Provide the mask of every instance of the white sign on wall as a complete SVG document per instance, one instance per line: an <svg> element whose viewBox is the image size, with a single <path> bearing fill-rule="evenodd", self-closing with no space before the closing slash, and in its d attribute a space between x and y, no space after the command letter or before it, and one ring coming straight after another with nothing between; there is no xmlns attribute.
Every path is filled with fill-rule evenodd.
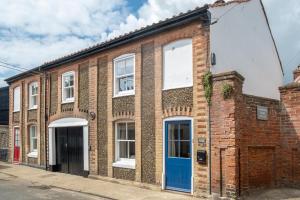
<svg viewBox="0 0 300 200"><path fill-rule="evenodd" d="M262 120L268 120L268 107L262 106L257 106L257 119Z"/></svg>

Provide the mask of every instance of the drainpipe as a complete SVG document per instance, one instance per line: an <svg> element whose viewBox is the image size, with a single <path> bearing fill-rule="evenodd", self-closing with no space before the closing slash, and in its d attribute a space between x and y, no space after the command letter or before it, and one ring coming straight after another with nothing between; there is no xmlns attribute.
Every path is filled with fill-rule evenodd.
<svg viewBox="0 0 300 200"><path fill-rule="evenodd" d="M43 72L43 77L44 75L43 82L44 88L43 92L44 102L44 122L45 130L44 128L45 140L44 148L45 152L44 150L45 156L45 170L48 170L48 164L47 159L48 161L47 146L47 124L48 112L46 108L47 102L46 92L47 84L47 76L46 72Z"/></svg>
<svg viewBox="0 0 300 200"><path fill-rule="evenodd" d="M208 104L208 133L209 137L208 138L209 142L208 140L209 146L209 193L211 196L212 192L212 174L211 159L211 113L210 115L211 106L212 105Z"/></svg>

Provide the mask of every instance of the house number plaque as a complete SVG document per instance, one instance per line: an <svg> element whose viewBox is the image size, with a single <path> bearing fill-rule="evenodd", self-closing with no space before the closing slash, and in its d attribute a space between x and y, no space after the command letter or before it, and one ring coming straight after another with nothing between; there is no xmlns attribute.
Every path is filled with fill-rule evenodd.
<svg viewBox="0 0 300 200"><path fill-rule="evenodd" d="M262 120L268 120L268 108L264 106L257 106L257 119Z"/></svg>

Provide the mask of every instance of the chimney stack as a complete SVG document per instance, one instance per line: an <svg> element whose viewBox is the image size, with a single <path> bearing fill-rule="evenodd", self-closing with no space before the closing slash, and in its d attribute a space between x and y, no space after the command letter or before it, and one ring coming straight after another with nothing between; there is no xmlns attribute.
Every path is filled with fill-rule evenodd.
<svg viewBox="0 0 300 200"><path fill-rule="evenodd" d="M300 83L300 64L295 71L294 69L293 75L294 73L294 82L296 82Z"/></svg>

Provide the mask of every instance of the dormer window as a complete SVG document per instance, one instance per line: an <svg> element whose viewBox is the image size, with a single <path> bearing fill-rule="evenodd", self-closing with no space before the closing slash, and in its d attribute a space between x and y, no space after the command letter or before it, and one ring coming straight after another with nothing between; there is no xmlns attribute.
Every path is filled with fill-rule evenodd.
<svg viewBox="0 0 300 200"><path fill-rule="evenodd" d="M38 105L37 105L38 89L38 83L36 82L34 82L30 84L29 87L29 109L37 109Z"/></svg>
<svg viewBox="0 0 300 200"><path fill-rule="evenodd" d="M134 76L135 60L135 55L133 54L127 54L119 57L114 60L114 81L115 85L114 90L114 96L134 95L134 86L135 80L134 82L135 74Z"/></svg>
<svg viewBox="0 0 300 200"><path fill-rule="evenodd" d="M69 103L74 102L74 90L75 76L75 72L71 71L72 72L67 72L62 75L62 103Z"/></svg>

